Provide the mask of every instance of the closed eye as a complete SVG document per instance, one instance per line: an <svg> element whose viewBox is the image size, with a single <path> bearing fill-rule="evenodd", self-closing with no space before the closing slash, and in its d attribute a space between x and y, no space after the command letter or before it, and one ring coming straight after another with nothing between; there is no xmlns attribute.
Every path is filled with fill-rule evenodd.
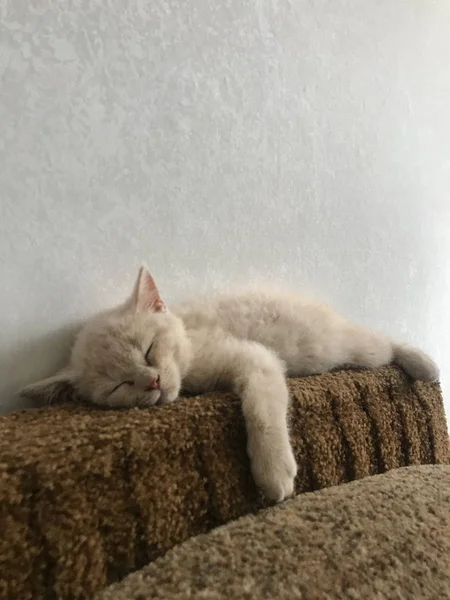
<svg viewBox="0 0 450 600"><path fill-rule="evenodd" d="M148 364L150 363L150 356L153 345L153 341L152 343L149 347L145 355L145 359Z"/></svg>
<svg viewBox="0 0 450 600"><path fill-rule="evenodd" d="M134 382L130 380L127 380L122 382L117 385L110 391L108 395L112 395L116 390L125 385L129 386L133 386L134 384Z"/></svg>

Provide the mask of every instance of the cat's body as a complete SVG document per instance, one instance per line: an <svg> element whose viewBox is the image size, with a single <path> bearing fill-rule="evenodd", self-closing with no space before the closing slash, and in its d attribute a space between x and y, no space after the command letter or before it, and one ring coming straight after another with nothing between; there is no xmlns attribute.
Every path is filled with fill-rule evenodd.
<svg viewBox="0 0 450 600"><path fill-rule="evenodd" d="M202 299L173 308L172 312L181 318L188 332L209 331L219 330L219 335L227 335L237 339L258 343L273 351L285 364L288 376L302 376L325 372L342 365L375 366L389 362L392 357L391 345L385 337L351 325L327 306L308 299L296 293L261 288L245 290Z"/></svg>
<svg viewBox="0 0 450 600"><path fill-rule="evenodd" d="M252 290L201 299L167 310L148 271L141 269L133 294L125 304L94 317L84 327L75 344L69 366L60 374L24 389L23 394L29 396L44 395L50 399L71 384L97 404L116 407L149 406L171 402L177 398L181 389L194 394L213 389L232 389L240 395L247 427L249 455L255 480L269 498L279 501L292 494L296 467L290 444L287 424L288 394L285 375L299 376L325 372L344 365L375 367L396 362L417 380L432 381L438 379L438 369L432 360L419 350L395 344L385 336L351 324L326 306L293 293L258 290Z"/></svg>

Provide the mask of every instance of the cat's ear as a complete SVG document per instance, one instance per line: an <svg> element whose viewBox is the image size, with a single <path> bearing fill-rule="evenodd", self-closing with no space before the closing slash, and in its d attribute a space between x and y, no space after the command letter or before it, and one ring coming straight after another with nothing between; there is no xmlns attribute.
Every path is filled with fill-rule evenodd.
<svg viewBox="0 0 450 600"><path fill-rule="evenodd" d="M167 308L159 293L157 286L153 277L146 267L142 266L139 271L132 295L129 302L137 311L165 312Z"/></svg>
<svg viewBox="0 0 450 600"><path fill-rule="evenodd" d="M19 393L21 397L38 401L41 400L48 404L53 404L65 401L71 401L77 396L75 376L73 372L69 369L64 369L55 375L29 385L22 389Z"/></svg>

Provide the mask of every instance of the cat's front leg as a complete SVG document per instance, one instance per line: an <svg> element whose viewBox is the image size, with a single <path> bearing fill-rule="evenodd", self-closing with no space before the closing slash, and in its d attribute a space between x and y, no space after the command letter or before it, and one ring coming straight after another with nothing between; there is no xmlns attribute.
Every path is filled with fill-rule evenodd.
<svg viewBox="0 0 450 600"><path fill-rule="evenodd" d="M251 463L252 473L255 481L269 499L279 502L291 496L294 490L294 481L297 471L297 467L290 443L287 423L288 393L282 365L271 357L266 364L261 364L261 359L254 363L253 358L247 357L248 363L244 370L248 370L242 380L242 375L238 374L236 387L242 398L243 412L246 420L247 434L247 449Z"/></svg>
<svg viewBox="0 0 450 600"><path fill-rule="evenodd" d="M297 471L297 467L286 428L269 431L255 431L254 427L247 425L248 437L247 451L251 462L252 474L255 482L269 499L279 503L292 495L294 490L294 482Z"/></svg>
<svg viewBox="0 0 450 600"><path fill-rule="evenodd" d="M200 344L197 338L194 369L190 376L200 382L210 380L234 389L241 397L248 438L247 446L252 472L255 482L269 499L279 502L290 496L293 492L297 467L290 443L287 422L287 414L289 397L285 377L283 364L274 353L259 344L219 334L205 337Z"/></svg>

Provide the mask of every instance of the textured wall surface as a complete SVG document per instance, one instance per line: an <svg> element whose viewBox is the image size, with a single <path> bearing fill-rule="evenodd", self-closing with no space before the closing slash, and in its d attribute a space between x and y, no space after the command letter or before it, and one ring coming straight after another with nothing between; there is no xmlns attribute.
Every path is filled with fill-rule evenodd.
<svg viewBox="0 0 450 600"><path fill-rule="evenodd" d="M66 355L73 324L94 311L124 298L142 259L150 264L168 301L233 280L264 278L303 286L331 301L348 316L424 347L437 358L443 369L444 390L450 388L450 369L447 365L450 328L447 322L450 303L450 117L450 5L447 1L385 0L370 3L347 0L226 2L167 0L0 0L0 64L0 403L5 411L21 405L13 393L18 387L59 367Z"/></svg>

